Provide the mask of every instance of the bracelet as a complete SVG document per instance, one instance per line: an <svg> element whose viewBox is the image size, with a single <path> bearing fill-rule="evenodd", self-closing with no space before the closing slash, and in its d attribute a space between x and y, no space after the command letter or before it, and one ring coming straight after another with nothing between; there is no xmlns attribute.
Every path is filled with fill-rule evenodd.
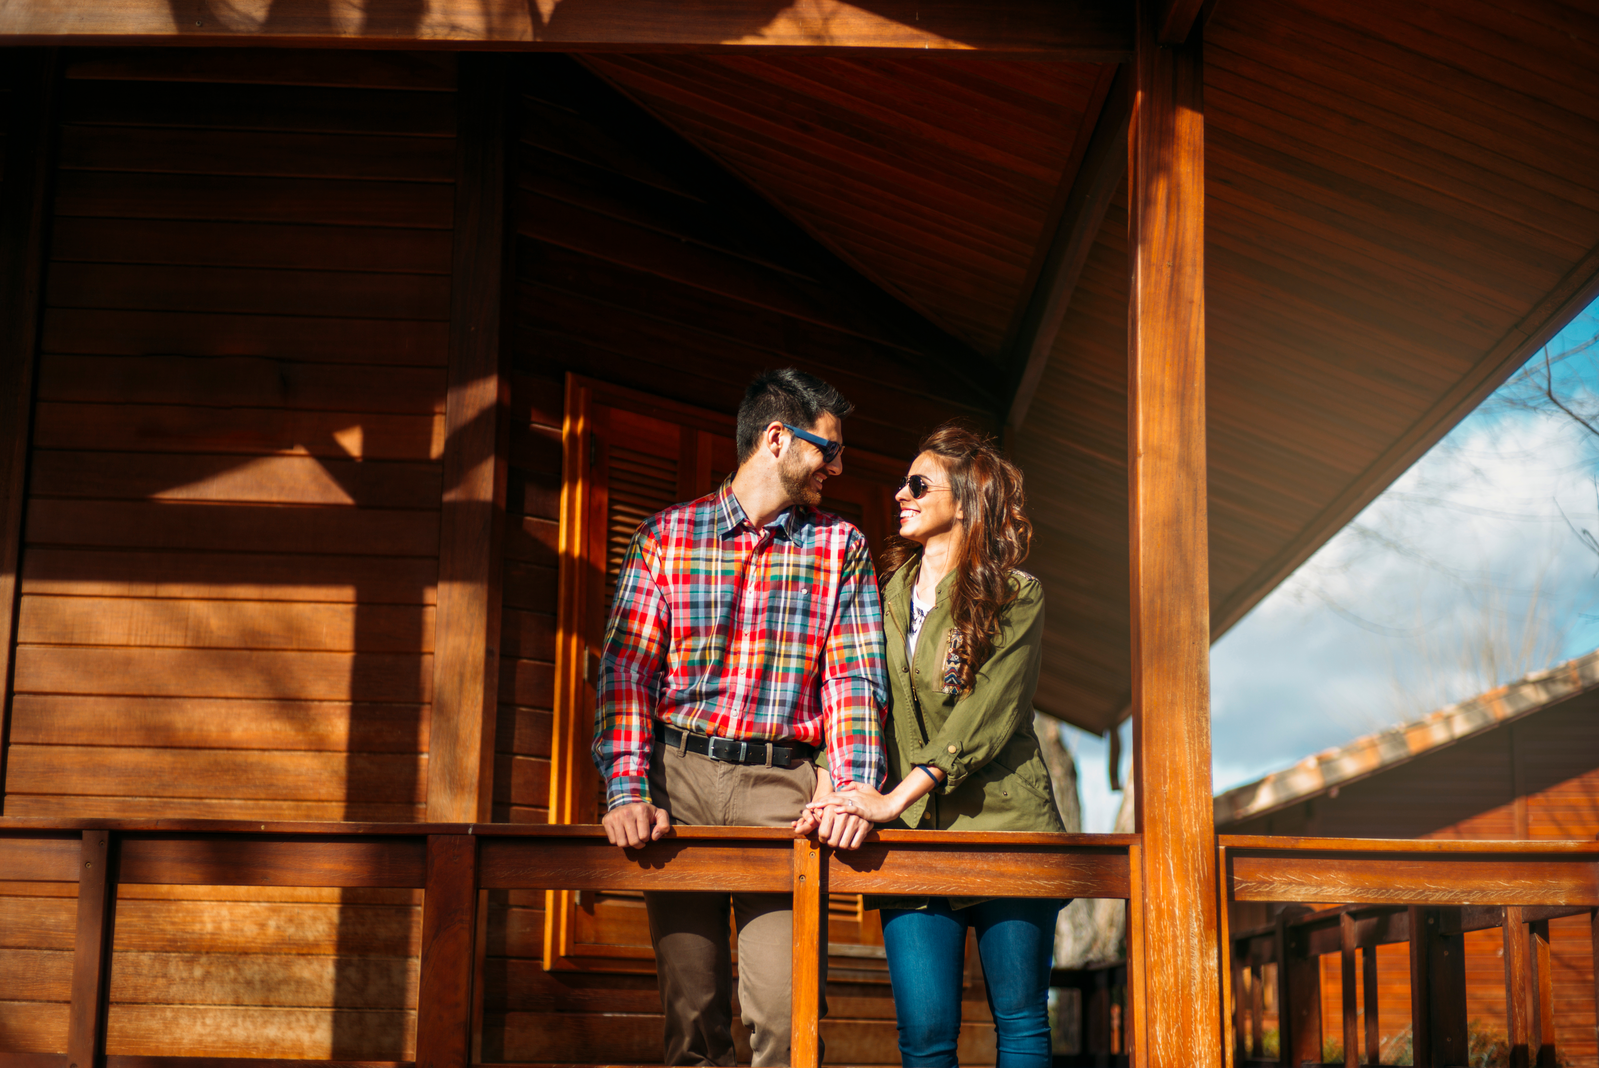
<svg viewBox="0 0 1599 1068"><path fill-rule="evenodd" d="M936 777L929 769L926 765L915 765L922 771L933 781L935 789L943 785L943 782Z"/></svg>

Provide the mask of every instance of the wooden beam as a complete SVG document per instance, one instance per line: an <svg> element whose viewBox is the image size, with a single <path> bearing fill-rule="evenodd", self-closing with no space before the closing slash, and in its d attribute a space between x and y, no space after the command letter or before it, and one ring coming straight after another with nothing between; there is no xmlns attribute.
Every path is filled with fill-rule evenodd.
<svg viewBox="0 0 1599 1068"><path fill-rule="evenodd" d="M20 566L39 321L47 253L53 134L58 60L54 49L12 50L4 58L4 78L11 109L6 121L4 177L0 184L0 813L4 807Z"/></svg>
<svg viewBox="0 0 1599 1068"><path fill-rule="evenodd" d="M1207 0L1162 0L1159 17L1158 40L1161 45L1179 45L1187 41L1196 22L1200 16L1202 8L1207 7Z"/></svg>
<svg viewBox="0 0 1599 1068"><path fill-rule="evenodd" d="M1011 369L1005 425L1013 430L1021 426L1039 384L1086 260L1126 170L1128 127L1131 110L1131 72L1123 66L1114 77L1056 227L1049 237L1043 264L1020 317L1020 325L1002 362Z"/></svg>
<svg viewBox="0 0 1599 1068"><path fill-rule="evenodd" d="M702 0L664 5L655 0L552 0L548 3L486 4L476 0L358 0L345 4L274 4L220 5L201 0L13 0L0 7L0 35L16 43L254 45L339 44L346 47L458 48L476 46L563 51L826 51L831 53L954 50L1092 62L1121 62L1130 52L1131 18L1126 5L1116 0L795 0L775 5L747 0Z"/></svg>
<svg viewBox="0 0 1599 1068"><path fill-rule="evenodd" d="M1181 1064L1217 1068L1222 1058L1217 950L1217 904L1209 713L1209 609L1205 393L1203 56L1200 41L1164 48L1158 42L1155 0L1141 0L1137 6L1134 116L1129 142L1129 520L1135 768L1138 827L1143 836L1143 905L1148 1065L1159 1068Z"/></svg>
<svg viewBox="0 0 1599 1068"><path fill-rule="evenodd" d="M502 547L509 443L509 378L504 374L501 342L507 255L506 227L509 60L505 55L462 55L459 72L455 232L436 629L426 818L439 822L474 822L490 820L499 661Z"/></svg>

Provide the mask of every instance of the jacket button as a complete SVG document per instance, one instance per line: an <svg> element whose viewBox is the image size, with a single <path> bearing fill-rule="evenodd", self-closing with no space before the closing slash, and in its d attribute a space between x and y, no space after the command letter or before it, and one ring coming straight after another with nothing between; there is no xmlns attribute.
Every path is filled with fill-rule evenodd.
<svg viewBox="0 0 1599 1068"><path fill-rule="evenodd" d="M949 745L946 750L951 754L956 754L958 751L958 747L955 745Z"/></svg>
<svg viewBox="0 0 1599 1068"><path fill-rule="evenodd" d="M922 821L927 821L931 819L931 813L930 809L924 809Z"/></svg>

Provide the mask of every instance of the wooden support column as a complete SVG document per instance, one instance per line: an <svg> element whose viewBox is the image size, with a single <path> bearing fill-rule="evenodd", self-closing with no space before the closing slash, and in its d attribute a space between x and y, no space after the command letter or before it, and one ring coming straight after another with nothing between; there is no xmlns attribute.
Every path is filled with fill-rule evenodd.
<svg viewBox="0 0 1599 1068"><path fill-rule="evenodd" d="M426 884L424 894L416 1043L416 1068L465 1068L470 1062L473 1008L479 994L474 988L474 936L478 930L476 911L479 898L477 887L478 838L474 835L462 833L428 836Z"/></svg>
<svg viewBox="0 0 1599 1068"><path fill-rule="evenodd" d="M0 185L0 813L3 807L10 718L24 512L40 313L47 256L57 58L56 49L9 49L3 77L11 104L6 121L4 177Z"/></svg>
<svg viewBox="0 0 1599 1068"><path fill-rule="evenodd" d="M507 472L509 384L502 363L506 238L508 93L509 59L506 55L466 53L459 57L457 171L446 430L426 818L435 822L486 822L490 819L499 661L498 651L501 616L501 565Z"/></svg>
<svg viewBox="0 0 1599 1068"><path fill-rule="evenodd" d="M114 880L111 875L111 832L100 830L83 831L79 871L79 887L67 1048L69 1068L97 1068L104 1052L109 970L113 938Z"/></svg>
<svg viewBox="0 0 1599 1068"><path fill-rule="evenodd" d="M1553 980L1549 926L1549 921L1545 919L1528 923L1528 935L1532 997L1528 1006L1529 1016L1528 1040L1529 1056L1536 1068L1553 1068L1558 1062L1556 1050L1553 1002Z"/></svg>
<svg viewBox="0 0 1599 1068"><path fill-rule="evenodd" d="M1343 1061L1345 1068L1358 1068L1359 1024L1357 1009L1357 947L1355 919L1346 911L1340 918L1340 947Z"/></svg>
<svg viewBox="0 0 1599 1068"><path fill-rule="evenodd" d="M1445 933L1445 929L1459 931L1459 908L1411 908L1409 912L1411 989L1413 1032L1413 1063L1419 1068L1443 1068L1467 1063L1468 1037L1463 935Z"/></svg>
<svg viewBox="0 0 1599 1068"><path fill-rule="evenodd" d="M1146 1034L1137 1037L1153 1068L1181 1065L1219 1066L1223 1056L1218 953L1214 815L1212 802L1208 663L1210 639L1206 465L1204 263L1204 146L1202 47L1197 37L1178 47L1161 47L1157 39L1158 5L1139 0L1135 42L1134 115L1129 144L1129 504L1135 776L1138 828L1141 833Z"/></svg>
<svg viewBox="0 0 1599 1068"><path fill-rule="evenodd" d="M1530 1024L1529 1011L1532 1000L1531 962L1527 927L1522 908L1512 905L1505 908L1502 934L1506 997L1507 1039L1510 1048L1508 1058L1509 1068L1530 1068L1531 1063L1529 1039Z"/></svg>
<svg viewBox="0 0 1599 1068"><path fill-rule="evenodd" d="M826 910L827 904L826 879L827 864L824 850L816 836L794 841L793 884L791 1029L791 1067L796 1068L818 1068L822 1060L819 1023L824 983L827 946Z"/></svg>
<svg viewBox="0 0 1599 1068"><path fill-rule="evenodd" d="M1304 936L1289 928L1289 921L1307 910L1302 907L1291 907L1279 916L1276 924L1275 947L1278 960L1279 1063L1294 1068L1306 1062L1321 1064L1321 980L1319 959L1308 955L1299 941Z"/></svg>
<svg viewBox="0 0 1599 1068"><path fill-rule="evenodd" d="M1365 1054L1364 1064L1377 1066L1380 1062L1381 1033L1379 1021L1380 1013L1380 982L1378 972L1377 948L1373 943L1361 949L1362 963L1362 992L1364 1008Z"/></svg>

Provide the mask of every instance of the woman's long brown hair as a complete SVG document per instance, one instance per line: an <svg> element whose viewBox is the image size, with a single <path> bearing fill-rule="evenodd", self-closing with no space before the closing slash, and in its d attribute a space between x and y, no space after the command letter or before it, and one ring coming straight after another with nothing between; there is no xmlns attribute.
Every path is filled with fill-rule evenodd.
<svg viewBox="0 0 1599 1068"><path fill-rule="evenodd" d="M945 423L932 431L919 443L919 453L933 453L942 466L959 513L964 515L962 540L956 555L952 600L953 621L964 651L959 684L961 694L970 693L977 673L991 655L1004 611L1015 597L1008 573L1027 558L1033 528L1026 515L1022 472L1000 454L992 439L957 423ZM889 538L884 552L883 583L909 561L919 558L924 547L896 536Z"/></svg>

